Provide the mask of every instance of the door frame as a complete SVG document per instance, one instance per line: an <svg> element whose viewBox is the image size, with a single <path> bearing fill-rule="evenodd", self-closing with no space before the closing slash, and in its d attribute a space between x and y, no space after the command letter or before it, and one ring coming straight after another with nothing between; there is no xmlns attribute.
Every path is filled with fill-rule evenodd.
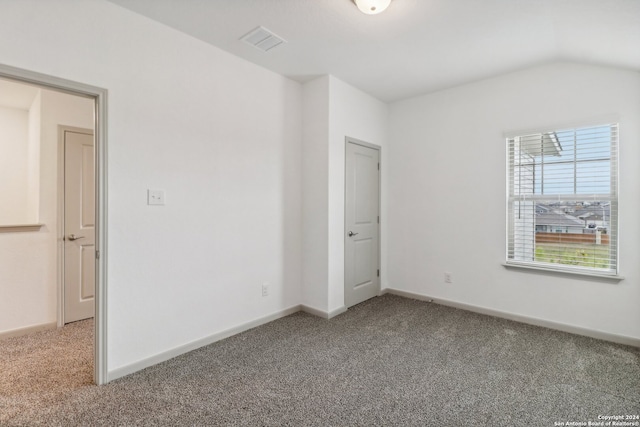
<svg viewBox="0 0 640 427"><path fill-rule="evenodd" d="M380 146L347 136L345 136L345 142L344 151L345 155L344 166L344 209L343 224L344 228L343 233L343 255L344 270L343 283L343 306L348 308L346 302L346 289L347 285L346 274L346 257L347 225L347 148L350 143L372 149L377 150L379 154L378 192L378 215L380 219L377 225L378 233L378 246L377 250L378 260L378 269L381 273L378 277L378 295L380 294L382 285L381 284L382 271L381 264L382 259L381 255L382 237L381 229L382 219L381 210L382 212L382 173L383 169L382 160L382 147Z"/></svg>
<svg viewBox="0 0 640 427"><path fill-rule="evenodd" d="M94 140L94 160L96 151L95 146L96 135L95 130L59 124L58 127L58 145L57 150L58 160L57 165L58 169L57 180L58 199L57 214L58 233L57 240L57 267L58 271L57 278L58 293L57 316L57 326L62 327L66 324L65 313L66 273L65 267L66 253L65 239L66 233L66 212L65 203L66 191L65 187L66 177L66 173L65 164L66 160L65 141L65 133L66 131L92 135ZM94 301L95 299L96 287L94 283ZM94 178L96 178L96 172L94 169Z"/></svg>
<svg viewBox="0 0 640 427"><path fill-rule="evenodd" d="M95 200L96 206L95 231L96 257L94 355L94 382L99 385L108 383L107 360L107 199L107 99L108 91L102 88L10 66L0 64L0 77L23 83L34 85L42 88L66 93L77 96L93 99L95 107L94 137L95 147ZM61 319L58 312L58 325Z"/></svg>

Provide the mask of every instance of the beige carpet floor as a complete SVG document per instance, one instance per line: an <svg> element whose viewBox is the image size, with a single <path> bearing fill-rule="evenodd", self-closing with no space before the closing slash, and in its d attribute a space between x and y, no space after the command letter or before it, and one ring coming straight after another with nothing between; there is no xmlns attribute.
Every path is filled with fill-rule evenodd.
<svg viewBox="0 0 640 427"><path fill-rule="evenodd" d="M0 342L0 426L3 426L20 414L38 407L54 406L73 392L93 386L93 348L94 324L93 319L68 324L63 328L35 333L30 335L5 339Z"/></svg>

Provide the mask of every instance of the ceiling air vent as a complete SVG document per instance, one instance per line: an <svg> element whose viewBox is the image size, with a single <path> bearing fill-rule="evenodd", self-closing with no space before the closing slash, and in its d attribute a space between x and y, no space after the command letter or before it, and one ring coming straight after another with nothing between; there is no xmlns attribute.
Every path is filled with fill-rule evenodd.
<svg viewBox="0 0 640 427"><path fill-rule="evenodd" d="M270 50L281 44L286 43L285 40L277 36L268 30L262 27L258 27L244 36L240 39L246 43L255 47L265 52Z"/></svg>

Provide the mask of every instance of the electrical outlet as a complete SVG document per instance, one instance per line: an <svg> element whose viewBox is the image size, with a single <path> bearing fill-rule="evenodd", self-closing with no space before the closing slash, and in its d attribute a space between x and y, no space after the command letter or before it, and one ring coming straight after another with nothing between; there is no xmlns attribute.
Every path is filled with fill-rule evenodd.
<svg viewBox="0 0 640 427"><path fill-rule="evenodd" d="M449 272L445 272L444 275L444 282L447 283L453 283L452 276L453 275Z"/></svg>
<svg viewBox="0 0 640 427"><path fill-rule="evenodd" d="M262 295L263 297L267 297L269 294L269 282L264 282L262 285Z"/></svg>

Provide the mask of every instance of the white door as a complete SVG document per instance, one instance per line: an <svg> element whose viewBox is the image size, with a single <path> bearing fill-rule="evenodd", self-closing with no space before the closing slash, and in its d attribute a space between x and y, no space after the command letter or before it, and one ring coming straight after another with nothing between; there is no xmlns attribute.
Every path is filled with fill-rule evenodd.
<svg viewBox="0 0 640 427"><path fill-rule="evenodd" d="M64 246L64 322L67 323L94 317L95 267L95 187L94 158L94 139L92 131L78 131L64 130L64 225L65 229Z"/></svg>
<svg viewBox="0 0 640 427"><path fill-rule="evenodd" d="M379 268L379 150L353 142L348 140L346 146L346 174L345 207L345 304L348 308L377 295L380 291Z"/></svg>

